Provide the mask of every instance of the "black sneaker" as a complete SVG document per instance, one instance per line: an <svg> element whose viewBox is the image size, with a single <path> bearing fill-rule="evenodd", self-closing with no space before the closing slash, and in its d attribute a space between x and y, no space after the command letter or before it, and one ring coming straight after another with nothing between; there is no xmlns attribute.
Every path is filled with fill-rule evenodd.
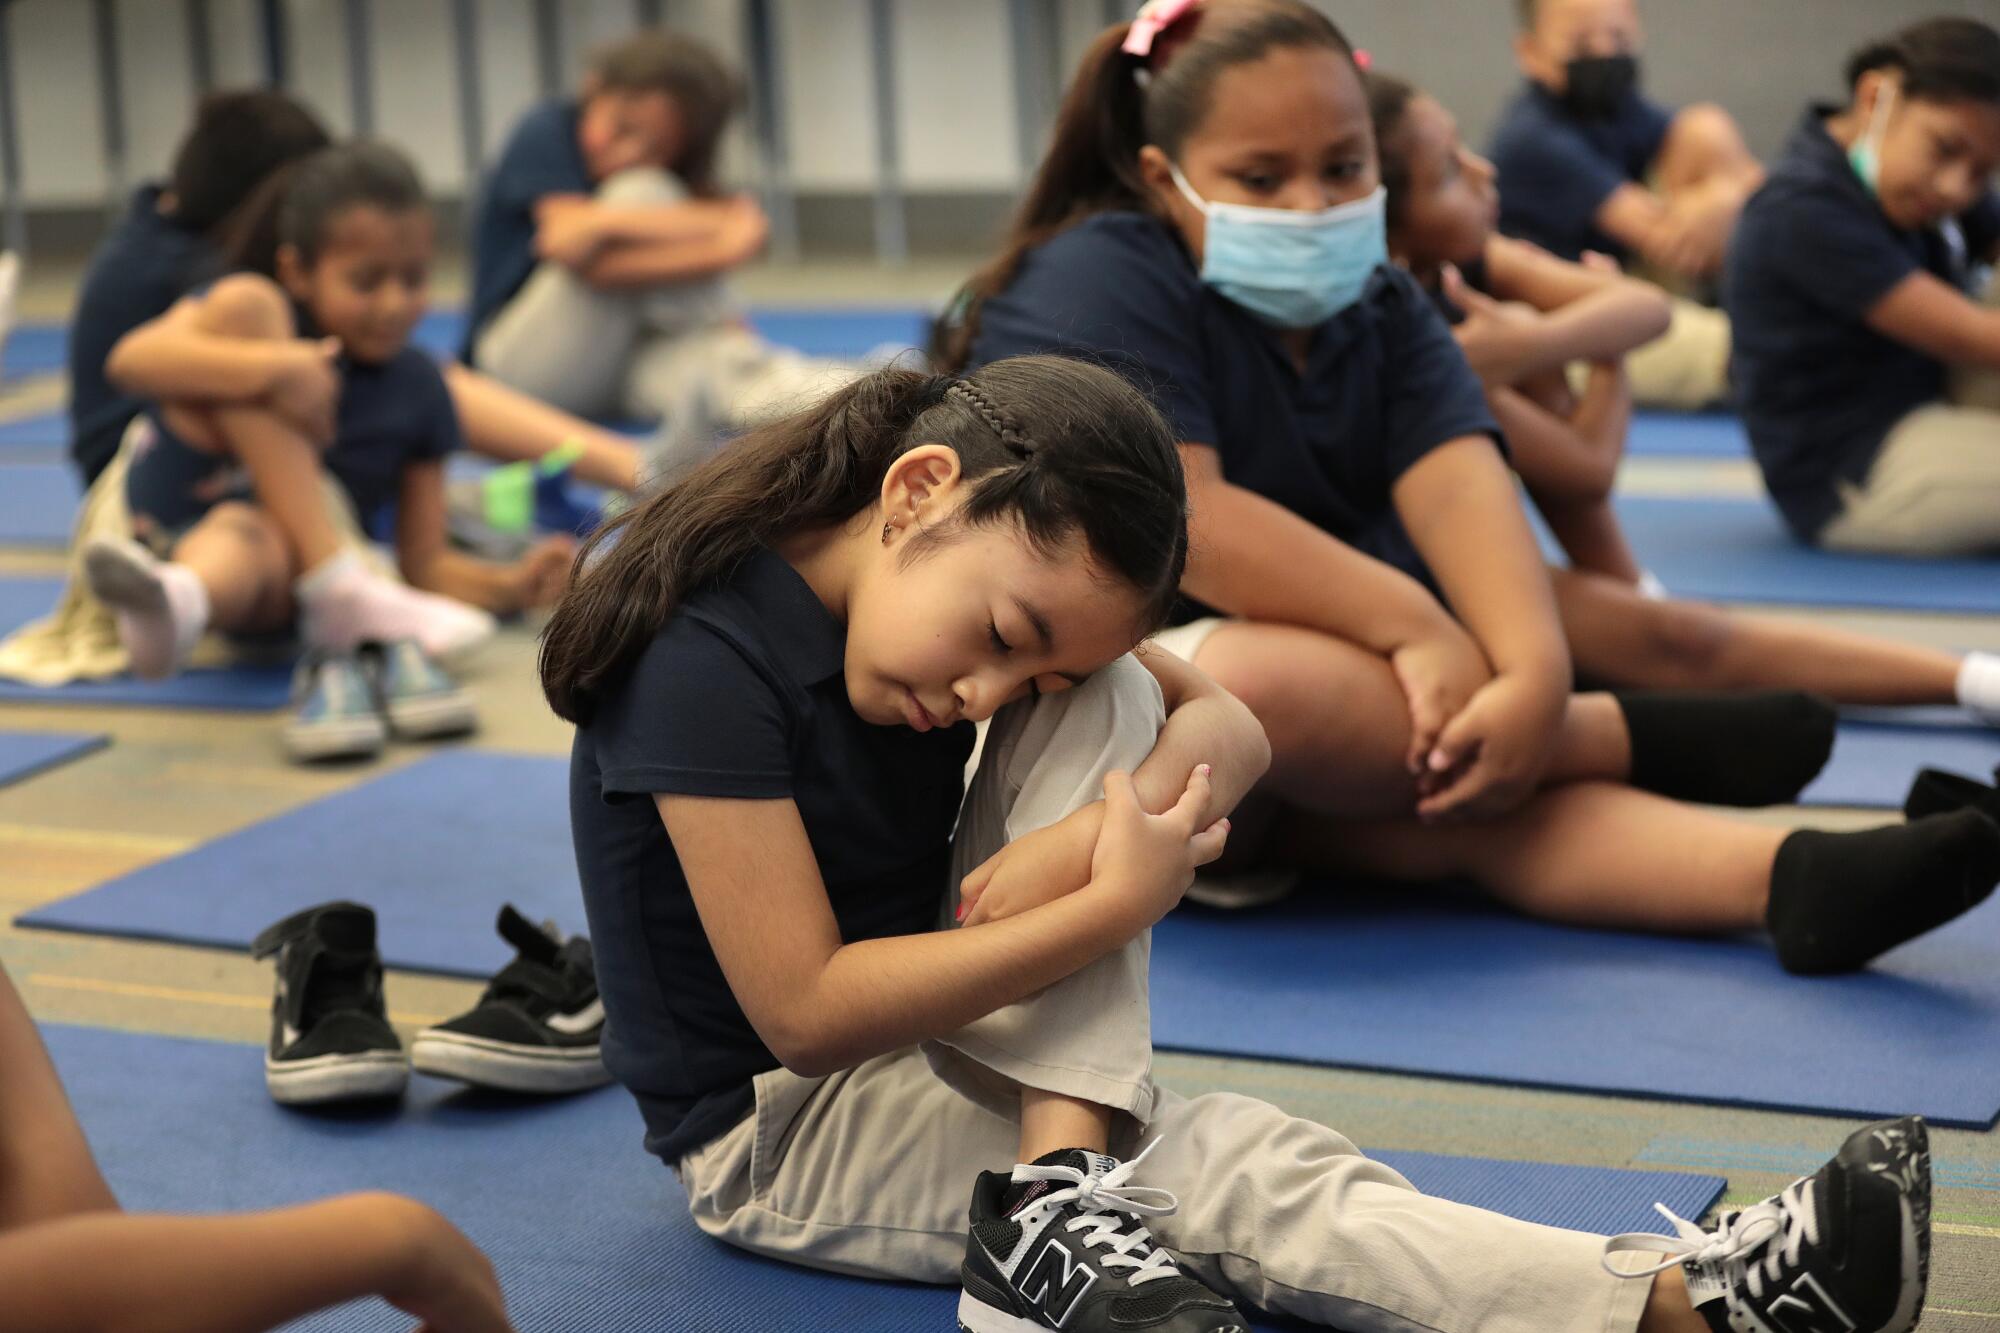
<svg viewBox="0 0 2000 1333"><path fill-rule="evenodd" d="M412 1063L421 1072L506 1091L530 1093L567 1093L596 1087L610 1081L599 1054L605 1014L597 988L592 951L587 937L564 939L552 923L539 928L507 905L496 922L499 933L520 952L496 975L472 1011L422 1031L413 1040Z"/></svg>
<svg viewBox="0 0 2000 1333"><path fill-rule="evenodd" d="M1926 1124L1919 1116L1870 1125L1850 1136L1837 1156L1816 1172L1757 1205L1723 1215L1708 1233L1657 1205L1681 1238L1632 1234L1607 1240L1605 1258L1622 1249L1674 1254L1664 1265L1625 1276L1645 1276L1683 1264L1689 1296L1715 1333L1789 1333L1794 1330L1825 1330L1829 1333L1903 1333L1917 1325L1924 1304L1931 1240L1931 1172Z"/></svg>
<svg viewBox="0 0 2000 1333"><path fill-rule="evenodd" d="M295 1105L400 1095L408 1080L408 1062L385 1013L382 963L376 947L376 925L373 910L352 902L334 902L306 909L264 930L252 944L253 958L277 957L272 1029L265 1061L267 1088L276 1102Z"/></svg>
<svg viewBox="0 0 2000 1333"><path fill-rule="evenodd" d="M1174 1213L1178 1201L1167 1191L1127 1184L1146 1154L1128 1163L1094 1153L1066 1149L1006 1173L982 1173L975 1186L958 1318L960 1333L1024 1333L1055 1328L1071 1333L1248 1333L1248 1322L1231 1303L1182 1270L1172 1255L1157 1245L1141 1218Z"/></svg>

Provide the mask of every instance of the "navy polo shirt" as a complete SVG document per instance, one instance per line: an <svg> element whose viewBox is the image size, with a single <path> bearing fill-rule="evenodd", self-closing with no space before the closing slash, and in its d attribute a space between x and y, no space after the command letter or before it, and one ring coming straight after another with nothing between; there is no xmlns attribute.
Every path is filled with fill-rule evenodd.
<svg viewBox="0 0 2000 1333"><path fill-rule="evenodd" d="M462 356L470 362L471 350L485 326L523 286L535 269L536 202L549 195L591 194L594 188L578 142L579 105L574 99L555 98L540 103L524 115L482 183L472 217L472 273L468 333Z"/></svg>
<svg viewBox="0 0 2000 1333"><path fill-rule="evenodd" d="M186 229L158 210L161 186L151 183L136 189L129 209L93 254L73 314L68 347L69 408L72 456L87 485L110 463L131 420L145 407L142 400L120 393L107 379L104 366L113 347L128 332L163 313L198 283L217 274L223 261L203 235Z"/></svg>
<svg viewBox="0 0 2000 1333"><path fill-rule="evenodd" d="M974 365L1035 351L1079 355L1118 369L1151 395L1181 441L1216 448L1226 480L1278 502L1341 541L1430 583L1430 575L1393 508L1391 489L1404 472L1437 446L1470 434L1500 437L1480 383L1430 299L1410 275L1388 264L1376 271L1360 301L1313 332L1303 375L1273 329L1205 284L1175 231L1161 220L1136 212L1110 212L1085 220L1029 253L1009 289L985 303L972 353Z"/></svg>
<svg viewBox="0 0 2000 1333"><path fill-rule="evenodd" d="M576 733L572 752L570 798L573 837L608 1024L602 1050L608 1070L636 1096L647 1124L647 1147L671 1164L730 1128L753 1107L752 1078L780 1066L744 1014L703 931L685 875L652 798L654 793L796 802L844 942L917 934L934 930L949 875L951 838L975 729L968 723L928 733L866 723L852 710L844 677L845 630L797 573L777 554L760 550L727 577L686 600Z"/></svg>
<svg viewBox="0 0 2000 1333"><path fill-rule="evenodd" d="M461 446L462 435L456 410L437 364L417 347L408 344L386 362L361 363L342 353L336 364L342 380L332 444L323 456L324 466L345 488L365 528L373 532L376 522L399 494L404 470L410 463L440 460ZM307 339L321 336L308 311L294 303L296 335Z"/></svg>
<svg viewBox="0 0 2000 1333"><path fill-rule="evenodd" d="M1670 131L1674 113L1633 91L1615 116L1604 120L1580 118L1542 86L1531 81L1503 112L1489 149L1501 190L1500 228L1503 233L1530 241L1572 262L1591 249L1623 258L1624 248L1597 229L1593 220L1606 201L1624 184L1644 182Z"/></svg>
<svg viewBox="0 0 2000 1333"><path fill-rule="evenodd" d="M1737 227L1725 273L1724 300L1734 328L1732 373L1750 436L1769 491L1797 536L1811 542L1843 508L1840 483L1862 484L1888 434L1904 416L1947 395L1946 364L1869 328L1865 317L1894 287L1921 270L1969 292L1978 260L1990 258L2000 238L2000 199L1990 193L1965 215L1940 229L1901 231L1890 222L1824 124L1835 107L1815 106L1798 126L1763 188L1749 202Z"/></svg>

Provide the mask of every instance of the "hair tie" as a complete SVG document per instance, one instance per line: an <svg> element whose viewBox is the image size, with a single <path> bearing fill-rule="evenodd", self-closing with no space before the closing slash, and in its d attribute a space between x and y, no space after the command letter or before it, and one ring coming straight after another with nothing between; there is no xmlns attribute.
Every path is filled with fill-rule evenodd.
<svg viewBox="0 0 2000 1333"><path fill-rule="evenodd" d="M1008 449L1031 461L1035 453L1033 445L1020 430L1011 417L994 404L978 387L963 379L953 379L946 393L966 403L994 432Z"/></svg>
<svg viewBox="0 0 2000 1333"><path fill-rule="evenodd" d="M1353 54L1353 60L1358 69L1365 73L1371 71L1374 63L1371 52L1365 49L1354 49Z"/></svg>
<svg viewBox="0 0 2000 1333"><path fill-rule="evenodd" d="M1157 38L1199 4L1202 0L1147 0L1130 24L1121 48L1123 52L1143 59L1151 56Z"/></svg>

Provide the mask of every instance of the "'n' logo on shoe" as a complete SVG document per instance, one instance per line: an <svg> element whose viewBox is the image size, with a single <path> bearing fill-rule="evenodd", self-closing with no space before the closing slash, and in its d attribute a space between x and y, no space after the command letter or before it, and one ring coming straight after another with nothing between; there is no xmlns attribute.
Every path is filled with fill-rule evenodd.
<svg viewBox="0 0 2000 1333"><path fill-rule="evenodd" d="M1802 1273L1793 1283L1789 1291L1773 1299L1766 1310L1767 1321L1782 1333L1854 1333L1857 1325L1811 1273Z"/></svg>
<svg viewBox="0 0 2000 1333"><path fill-rule="evenodd" d="M1097 1281L1098 1275L1086 1264L1079 1261L1053 1236L1044 1241L1041 1248L1024 1266L1016 1284L1019 1291L1053 1327L1063 1328L1083 1297Z"/></svg>

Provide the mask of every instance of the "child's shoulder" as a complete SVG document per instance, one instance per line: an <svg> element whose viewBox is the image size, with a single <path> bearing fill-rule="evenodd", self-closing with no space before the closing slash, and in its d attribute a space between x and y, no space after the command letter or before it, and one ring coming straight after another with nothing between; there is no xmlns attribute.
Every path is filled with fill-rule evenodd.
<svg viewBox="0 0 2000 1333"><path fill-rule="evenodd" d="M1129 295L1142 291L1190 296L1200 293L1200 279L1174 230L1162 220L1138 211L1119 210L1099 213L1074 224L1036 248L1025 261L1020 279L1038 289L1037 298L1074 301L1110 287Z"/></svg>

